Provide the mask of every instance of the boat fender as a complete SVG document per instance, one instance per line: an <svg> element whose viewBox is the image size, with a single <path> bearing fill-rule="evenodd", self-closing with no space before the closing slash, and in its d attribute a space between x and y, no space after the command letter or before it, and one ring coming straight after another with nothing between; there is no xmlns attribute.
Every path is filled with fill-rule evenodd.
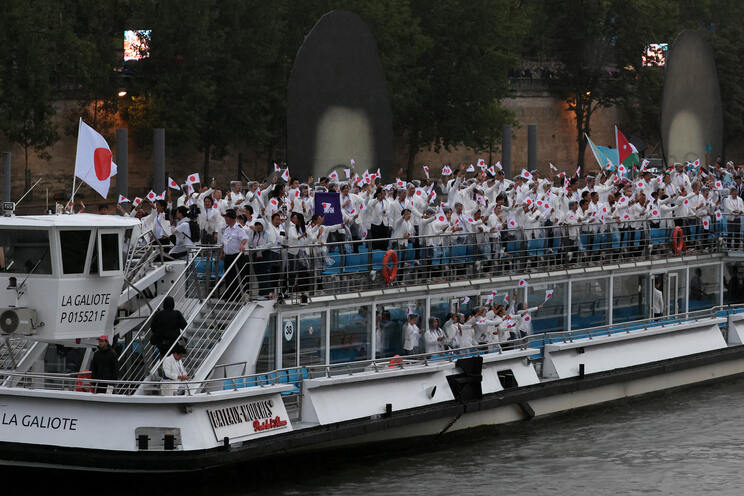
<svg viewBox="0 0 744 496"><path fill-rule="evenodd" d="M397 366L402 365L402 358L397 354L388 362L388 367L393 367Z"/></svg>
<svg viewBox="0 0 744 496"><path fill-rule="evenodd" d="M397 274L398 268L398 258L396 252L391 249L385 253L382 263L382 270L381 268L382 275L387 284L390 284L395 278Z"/></svg>
<svg viewBox="0 0 744 496"><path fill-rule="evenodd" d="M673 231L672 238L672 246L675 254L679 254L681 252L686 249L684 238L684 234L680 226L676 226Z"/></svg>
<svg viewBox="0 0 744 496"><path fill-rule="evenodd" d="M92 375L90 371L85 370L77 375L77 380L75 384L75 391L80 392L93 392L94 388L93 388L91 383Z"/></svg>

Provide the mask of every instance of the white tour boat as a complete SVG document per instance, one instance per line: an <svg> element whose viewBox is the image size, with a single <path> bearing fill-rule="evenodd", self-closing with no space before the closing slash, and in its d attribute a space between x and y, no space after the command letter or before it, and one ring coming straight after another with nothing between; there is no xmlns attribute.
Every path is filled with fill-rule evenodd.
<svg viewBox="0 0 744 496"><path fill-rule="evenodd" d="M424 261L426 250L409 247L395 276L383 250L373 249L370 243L332 243L314 248L308 264L282 253L247 253L225 268L217 247L196 247L182 260L169 259L161 247L139 231L139 221L127 217L82 214L0 217L0 416L0 463L8 465L131 472L172 472L216 467L296 452L448 433L481 426L518 422L609 401L727 377L744 372L744 323L742 281L744 262L712 234L694 251L649 250L611 245L608 255L579 257L567 265L547 248L505 246L497 262L484 260L478 250L463 244L435 252L436 256ZM410 313L418 313L422 330L432 318L473 309L495 295L497 301L516 292L516 300L539 309L531 312L533 334L521 339L403 356L403 325ZM189 323L181 336L189 353L182 359L190 380L163 388L160 353L150 343L152 315L170 295ZM119 355L119 379L97 382L87 373L98 336L108 335Z"/></svg>

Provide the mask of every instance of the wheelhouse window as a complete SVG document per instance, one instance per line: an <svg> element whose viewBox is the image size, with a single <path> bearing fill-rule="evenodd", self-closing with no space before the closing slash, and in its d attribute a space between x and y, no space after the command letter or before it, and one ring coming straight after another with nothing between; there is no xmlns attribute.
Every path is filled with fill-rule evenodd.
<svg viewBox="0 0 744 496"><path fill-rule="evenodd" d="M101 259L101 264L102 272L121 270L121 254L119 242L119 233L100 233Z"/></svg>
<svg viewBox="0 0 744 496"><path fill-rule="evenodd" d="M49 236L48 230L28 229L0 229L0 271L8 273L32 274L52 274L52 269Z"/></svg>
<svg viewBox="0 0 744 496"><path fill-rule="evenodd" d="M84 274L86 258L90 240L91 230L63 230L59 232L60 238L63 274Z"/></svg>

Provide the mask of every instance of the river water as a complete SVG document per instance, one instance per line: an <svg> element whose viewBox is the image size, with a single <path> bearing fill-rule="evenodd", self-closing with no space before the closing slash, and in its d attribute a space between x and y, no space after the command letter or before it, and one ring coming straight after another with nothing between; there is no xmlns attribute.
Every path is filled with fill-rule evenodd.
<svg viewBox="0 0 744 496"><path fill-rule="evenodd" d="M367 447L310 455L260 464L251 464L218 472L167 477L76 475L70 488L103 494L254 495L427 495L529 495L542 494L579 495L654 494L671 495L690 494L741 495L744 488L744 378L623 401L548 418L495 428L485 428L426 441L403 441L374 449ZM56 478L43 478L48 485L59 488L70 483L69 473Z"/></svg>

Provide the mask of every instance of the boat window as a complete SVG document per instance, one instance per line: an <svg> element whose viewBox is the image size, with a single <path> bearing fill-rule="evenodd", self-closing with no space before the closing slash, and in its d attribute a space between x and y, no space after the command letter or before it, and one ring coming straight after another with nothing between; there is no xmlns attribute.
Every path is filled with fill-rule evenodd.
<svg viewBox="0 0 744 496"><path fill-rule="evenodd" d="M276 348L275 339L276 315L272 315L268 321L258 358L256 364L255 372L258 373L274 370L276 363L275 352Z"/></svg>
<svg viewBox="0 0 744 496"><path fill-rule="evenodd" d="M60 237L63 274L80 274L84 272L86 257L89 244L91 231L89 230L63 230L59 232Z"/></svg>
<svg viewBox="0 0 744 496"><path fill-rule="evenodd" d="M649 318L650 306L650 301L648 294L650 286L648 273L637 275L615 276L613 286L613 323L618 323L642 320Z"/></svg>
<svg viewBox="0 0 744 496"><path fill-rule="evenodd" d="M48 230L30 229L0 229L0 271L8 273L35 274L52 274L52 269L50 251L49 234Z"/></svg>
<svg viewBox="0 0 744 496"><path fill-rule="evenodd" d="M100 233L101 245L102 271L117 271L121 269L120 265L121 253L119 247L119 233Z"/></svg>
<svg viewBox="0 0 744 496"><path fill-rule="evenodd" d="M561 283L533 284L528 286L528 298L527 302L529 308L535 307L542 304L542 308L531 314L533 333L537 333L563 331L567 331L568 299L568 287L566 282ZM550 298L546 300L546 295L548 290L553 290ZM576 324L571 323L573 327L576 328Z"/></svg>
<svg viewBox="0 0 744 496"><path fill-rule="evenodd" d="M607 302L609 293L608 288L608 279L596 279L577 281L572 282L571 291L571 329L582 329L607 325L609 316Z"/></svg>
<svg viewBox="0 0 744 496"><path fill-rule="evenodd" d="M719 305L720 295L720 291L719 266L709 266L690 268L689 307L689 311L692 311L704 309Z"/></svg>
<svg viewBox="0 0 744 496"><path fill-rule="evenodd" d="M428 324L424 322L426 300L415 300L410 302L377 304L377 322L375 335L377 341L376 346L378 357L391 357L396 355L403 355L404 336L403 327L406 323L409 310L418 315L417 325L422 330L426 329ZM420 353L423 353L423 336L419 340ZM332 351L331 360L333 363L333 333L331 337ZM440 322L440 328L445 323Z"/></svg>
<svg viewBox="0 0 744 496"><path fill-rule="evenodd" d="M361 306L357 307L331 310L330 341L330 363L337 363L369 359L371 352L370 322L371 306Z"/></svg>
<svg viewBox="0 0 744 496"><path fill-rule="evenodd" d="M724 279L724 292L725 290L724 304L728 304L731 305L744 303L744 262L730 262L725 264Z"/></svg>

